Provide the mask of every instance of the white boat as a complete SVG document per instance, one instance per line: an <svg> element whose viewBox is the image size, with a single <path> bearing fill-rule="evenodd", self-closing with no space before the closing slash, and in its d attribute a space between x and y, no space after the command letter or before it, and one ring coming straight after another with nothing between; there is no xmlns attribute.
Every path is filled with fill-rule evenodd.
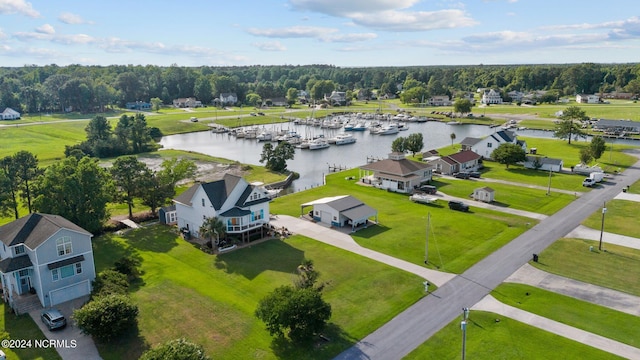
<svg viewBox="0 0 640 360"><path fill-rule="evenodd" d="M437 202L438 199L439 198L424 194L414 194L410 196L410 200L414 202L427 204L431 204Z"/></svg>
<svg viewBox="0 0 640 360"><path fill-rule="evenodd" d="M360 122L353 126L352 131L365 131L367 128L365 124L366 123Z"/></svg>
<svg viewBox="0 0 640 360"><path fill-rule="evenodd" d="M257 141L272 141L273 136L271 132L265 131L262 132L256 136Z"/></svg>
<svg viewBox="0 0 640 360"><path fill-rule="evenodd" d="M309 142L309 150L316 150L320 149L327 148L330 146L328 142L323 138L318 138Z"/></svg>
<svg viewBox="0 0 640 360"><path fill-rule="evenodd" d="M350 123L346 123L344 126L344 131L353 131L354 125L355 124Z"/></svg>
<svg viewBox="0 0 640 360"><path fill-rule="evenodd" d="M379 135L388 135L397 134L399 131L398 125L394 123L390 123L381 127L379 131L376 133Z"/></svg>
<svg viewBox="0 0 640 360"><path fill-rule="evenodd" d="M398 130L400 131L404 131L409 130L408 124L407 126L405 123L399 123L398 126Z"/></svg>
<svg viewBox="0 0 640 360"><path fill-rule="evenodd" d="M353 137L353 135L349 134L342 133L329 140L330 143L334 143L337 145L342 145L354 143L356 142L356 138Z"/></svg>

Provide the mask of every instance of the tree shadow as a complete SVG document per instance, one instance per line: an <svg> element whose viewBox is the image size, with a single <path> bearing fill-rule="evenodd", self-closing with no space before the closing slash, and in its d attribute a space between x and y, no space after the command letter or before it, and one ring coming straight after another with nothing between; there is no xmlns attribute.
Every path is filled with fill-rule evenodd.
<svg viewBox="0 0 640 360"><path fill-rule="evenodd" d="M215 256L214 264L216 268L231 274L235 273L240 274L246 278L251 280L263 272L268 270L286 273L294 273L297 268L305 258L304 252L290 245L285 241L275 240L266 241L256 245L245 247L240 250Z"/></svg>
<svg viewBox="0 0 640 360"><path fill-rule="evenodd" d="M275 337L271 343L271 349L278 359L288 359L292 360L303 359L332 359L359 341L348 334L340 327L330 322L326 327L322 334L317 336L305 343L296 343L283 336Z"/></svg>

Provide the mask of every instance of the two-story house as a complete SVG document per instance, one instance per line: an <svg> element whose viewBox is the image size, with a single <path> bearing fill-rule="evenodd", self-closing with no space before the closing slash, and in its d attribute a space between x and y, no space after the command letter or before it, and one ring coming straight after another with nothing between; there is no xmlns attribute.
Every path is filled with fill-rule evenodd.
<svg viewBox="0 0 640 360"><path fill-rule="evenodd" d="M491 159L492 152L499 146L504 143L512 143L521 146L526 153L527 147L526 142L522 140L518 140L515 133L507 130L501 130L481 139L468 137L461 141L462 150L470 150L487 159Z"/></svg>
<svg viewBox="0 0 640 360"><path fill-rule="evenodd" d="M428 99L428 104L431 106L448 106L452 105L452 101L450 99L448 95L436 95Z"/></svg>
<svg viewBox="0 0 640 360"><path fill-rule="evenodd" d="M576 101L577 103L581 103L596 104L600 102L600 98L598 95L592 94L577 94L576 97Z"/></svg>
<svg viewBox="0 0 640 360"><path fill-rule="evenodd" d="M193 97L188 97L190 98L182 98L174 99L172 104L176 107L181 108L191 108L202 107L202 102Z"/></svg>
<svg viewBox="0 0 640 360"><path fill-rule="evenodd" d="M488 89L490 90L485 90L482 95L481 103L484 104L502 104L503 100L499 93L500 92L493 89Z"/></svg>
<svg viewBox="0 0 640 360"><path fill-rule="evenodd" d="M230 106L236 105L237 101L238 103L238 98L236 93L221 93L218 100L221 105L225 106L229 105Z"/></svg>
<svg viewBox="0 0 640 360"><path fill-rule="evenodd" d="M92 234L61 216L37 213L33 213L0 227L0 240L2 244L0 251L0 276L3 292L3 298L18 314L24 310L23 306L36 296L41 306L49 307L90 294L93 280L96 276L91 242Z"/></svg>
<svg viewBox="0 0 640 360"><path fill-rule="evenodd" d="M199 238L199 230L205 219L216 217L226 225L226 233L230 236L239 238L244 242L255 232L260 232L269 222L269 207L270 195L264 187L247 183L243 178L230 174L225 174L222 180L205 183L197 183L173 200L176 206L177 227L186 230L194 236Z"/></svg>

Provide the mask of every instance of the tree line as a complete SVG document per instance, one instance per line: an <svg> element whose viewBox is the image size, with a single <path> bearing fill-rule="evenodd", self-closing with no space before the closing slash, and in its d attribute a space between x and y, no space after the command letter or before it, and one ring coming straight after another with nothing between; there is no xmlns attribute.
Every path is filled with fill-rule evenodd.
<svg viewBox="0 0 640 360"><path fill-rule="evenodd" d="M59 215L93 233L101 231L110 214L107 208L109 202L127 204L129 217L133 218L134 201L139 200L155 214L158 208L170 202L175 195L175 186L181 180L195 178L196 166L192 161L184 159L165 159L158 170L152 170L145 164L132 155L119 157L109 169L102 167L96 158L73 154L44 169L39 167L37 157L28 151L21 151L0 160L0 215L20 218L20 204L26 205L28 212L39 212Z"/></svg>
<svg viewBox="0 0 640 360"><path fill-rule="evenodd" d="M84 66L74 65L62 67L56 65L40 66L6 67L0 68L0 109L10 107L23 113L78 111L84 113L100 113L112 107L125 107L126 102L159 100L160 104L171 104L175 98L195 97L204 104L209 104L222 93L236 93L240 104L255 106L269 99L283 97L294 103L300 90L306 91L312 100L319 100L333 90L346 92L349 100L359 94L365 99L371 98L374 90L379 95L400 95L403 102L419 100L435 95L451 94L485 88L496 88L506 92L513 90L524 91L547 90L557 97L579 93L603 93L618 91L640 94L640 64L583 64L431 66L399 67L339 67L327 65L284 66L194 67L139 65Z"/></svg>

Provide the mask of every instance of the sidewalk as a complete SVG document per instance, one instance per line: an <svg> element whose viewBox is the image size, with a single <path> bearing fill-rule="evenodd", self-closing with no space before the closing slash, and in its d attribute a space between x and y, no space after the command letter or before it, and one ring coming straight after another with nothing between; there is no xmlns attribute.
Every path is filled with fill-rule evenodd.
<svg viewBox="0 0 640 360"><path fill-rule="evenodd" d="M529 285L585 301L637 316L640 316L640 297L618 291L552 274L538 269L526 263L518 270L504 281Z"/></svg>
<svg viewBox="0 0 640 360"><path fill-rule="evenodd" d="M547 216L543 214L535 213L527 211L493 205L492 204L467 198L460 198L451 196L439 191L434 195L445 201L454 200L462 201L463 202L470 206L488 209L496 211L503 212L524 217L540 220L547 218Z"/></svg>
<svg viewBox="0 0 640 360"><path fill-rule="evenodd" d="M488 295L472 307L472 310L489 311L504 316L558 335L628 359L640 359L640 349L597 335L530 313L502 303L498 301L490 295Z"/></svg>
<svg viewBox="0 0 640 360"><path fill-rule="evenodd" d="M339 231L305 220L285 215L279 215L269 222L277 228L284 227L294 234L300 234L324 243L330 245L364 256L371 259L417 275L429 281L437 286L441 286L458 275L433 270L362 247L355 242L352 237Z"/></svg>
<svg viewBox="0 0 640 360"><path fill-rule="evenodd" d="M603 232L603 247L606 248L606 244L613 244L627 247L635 249L640 249L640 239L623 235L616 234L607 232ZM579 238L589 240L600 240L600 230L592 229L582 225L581 225L576 228L567 234L565 237L570 238Z"/></svg>

